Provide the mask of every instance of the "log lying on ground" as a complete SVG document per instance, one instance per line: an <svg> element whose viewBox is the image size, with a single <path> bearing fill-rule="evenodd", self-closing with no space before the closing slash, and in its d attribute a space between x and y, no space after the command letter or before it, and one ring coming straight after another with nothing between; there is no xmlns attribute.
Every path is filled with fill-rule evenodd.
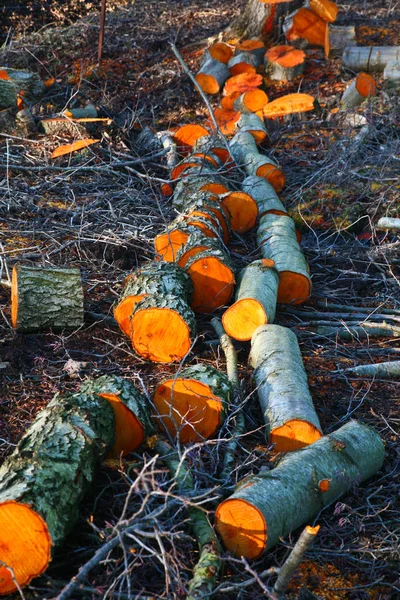
<svg viewBox="0 0 400 600"><path fill-rule="evenodd" d="M224 96L229 96L236 92L243 93L258 88L262 84L263 80L262 75L258 74L248 73L243 73L233 77L231 77L226 81L223 92Z"/></svg>
<svg viewBox="0 0 400 600"><path fill-rule="evenodd" d="M236 167L227 147L226 141L211 135L206 138L203 137L196 141L194 148L194 152L197 153L201 152L205 154L209 154L219 160L219 168L225 170L229 170Z"/></svg>
<svg viewBox="0 0 400 600"><path fill-rule="evenodd" d="M232 230L242 234L252 229L256 223L258 212L258 207L252 196L244 192L234 191L224 195L222 201L226 207L230 215L230 225Z"/></svg>
<svg viewBox="0 0 400 600"><path fill-rule="evenodd" d="M239 93L237 97L233 98L233 109L242 113L256 113L263 110L264 106L268 103L268 96L263 90L255 89L246 92L242 94Z"/></svg>
<svg viewBox="0 0 400 600"><path fill-rule="evenodd" d="M191 198L200 192L208 192L212 194L214 199L218 199L219 195L228 193L228 187L225 185L226 181L217 174L212 174L206 174L195 176L183 181L178 182L175 188L173 198L173 204L177 211L182 212L187 205L191 203Z"/></svg>
<svg viewBox="0 0 400 600"><path fill-rule="evenodd" d="M94 118L98 118L98 113L96 107L92 104L88 104L82 108L78 108L68 109L62 112L63 115L69 118L77 119Z"/></svg>
<svg viewBox="0 0 400 600"><path fill-rule="evenodd" d="M276 215L271 212L261 217L257 237L257 242L261 251L262 257L274 260L276 268L279 272L280 278L278 293L278 302L286 304L300 304L306 301L311 293L311 279L309 275L307 262L297 240L294 222L290 217L283 215Z"/></svg>
<svg viewBox="0 0 400 600"><path fill-rule="evenodd" d="M235 50L235 54L239 54L242 52L248 52L254 55L258 59L258 64L262 64L263 59L265 51L265 47L264 43L261 39L257 38L247 39L240 42L236 45Z"/></svg>
<svg viewBox="0 0 400 600"><path fill-rule="evenodd" d="M269 119L314 110L314 98L308 94L298 93L293 93L281 97L271 102L264 106L263 111L264 118Z"/></svg>
<svg viewBox="0 0 400 600"><path fill-rule="evenodd" d="M0 574L0 595L13 592L17 587L7 566L12 570L16 581L21 588L46 569L51 559L51 547L59 546L78 520L78 504L92 484L98 463L104 458L114 442L114 418L112 409L108 402L98 396L77 393L61 397L57 394L45 409L39 413L11 456L4 463L0 469L0 503L1 557Z"/></svg>
<svg viewBox="0 0 400 600"><path fill-rule="evenodd" d="M303 6L311 10L312 11L324 20L332 24L336 19L339 10L336 4L330 0L306 0Z"/></svg>
<svg viewBox="0 0 400 600"><path fill-rule="evenodd" d="M178 251L176 259L177 263L183 270L190 258L206 250L216 251L223 251L223 247L220 241L216 239L206 237L201 231L197 230L190 234L184 246Z"/></svg>
<svg viewBox="0 0 400 600"><path fill-rule="evenodd" d="M343 52L347 46L357 46L355 27L353 26L329 26L329 36L330 56L334 57L337 56L341 56Z"/></svg>
<svg viewBox="0 0 400 600"><path fill-rule="evenodd" d="M189 171L193 168L206 169L213 169L217 170L220 166L218 157L208 153L198 152L200 153L194 153L187 157L182 161L177 164L171 171L171 179L175 180L179 178L186 177L190 175Z"/></svg>
<svg viewBox="0 0 400 600"><path fill-rule="evenodd" d="M191 232L197 230L201 230L205 236L222 240L223 236L223 232L219 225L215 227L212 221L208 219L199 217L190 217L186 218L181 216L176 219L168 228L166 232L162 233L155 237L154 242L155 249L159 257L166 261L172 262L176 260L177 253L184 244L186 243Z"/></svg>
<svg viewBox="0 0 400 600"><path fill-rule="evenodd" d="M231 77L243 73L255 73L259 62L256 56L248 52L241 52L230 59L227 65L229 69Z"/></svg>
<svg viewBox="0 0 400 600"><path fill-rule="evenodd" d="M278 543L280 539L311 520L326 506L331 504L356 485L371 477L381 468L384 457L384 447L379 435L371 428L355 421L351 421L337 431L296 452L286 455L273 470L246 479L233 495L218 506L215 519L217 529L227 549L237 556L255 558ZM327 491L320 490L318 482L330 479L330 485Z"/></svg>
<svg viewBox="0 0 400 600"><path fill-rule="evenodd" d="M193 289L190 279L180 267L172 262L151 262L138 269L126 278L123 290L114 308L114 317L121 329L127 336L131 338L133 333L131 322L134 310L137 304L147 296L157 296L170 295L174 294L183 298L189 303L191 300Z"/></svg>
<svg viewBox="0 0 400 600"><path fill-rule="evenodd" d="M319 336L324 337L338 337L336 338L349 341L361 339L367 339L375 337L400 337L400 328L388 324L384 322L383 323L363 322L362 324L354 325L347 325L343 327L330 325L324 326L318 326L312 329L312 331Z"/></svg>
<svg viewBox="0 0 400 600"><path fill-rule="evenodd" d="M221 90L224 85L226 80L230 77L230 72L227 65L215 59L212 58L207 60L196 75L196 80L199 84L204 92L211 95L215 95Z"/></svg>
<svg viewBox="0 0 400 600"><path fill-rule="evenodd" d="M396 231L400 231L400 219L398 218L397 218L384 217L380 218L377 224L377 228L380 229L392 229Z"/></svg>
<svg viewBox="0 0 400 600"><path fill-rule="evenodd" d="M301 50L288 45L281 45L272 48L267 51L264 58L265 72L268 77L273 80L286 81L290 81L303 73L305 64L305 53Z"/></svg>
<svg viewBox="0 0 400 600"><path fill-rule="evenodd" d="M212 199L215 197L209 192L204 192L204 191L192 196L192 203L185 207L182 214L189 219L196 217L200 217L211 221L215 228L220 228L222 232L222 237L224 244L228 243L230 237L231 231L229 222L230 216L228 211L224 204Z"/></svg>
<svg viewBox="0 0 400 600"><path fill-rule="evenodd" d="M32 72L21 70L0 67L0 109L9 108L16 106L18 96L22 97L28 104L34 104L41 98L46 91L46 87L37 74Z"/></svg>
<svg viewBox="0 0 400 600"><path fill-rule="evenodd" d="M211 58L215 59L225 64L227 64L232 57L234 53L233 48L229 45L223 42L217 42L210 46L207 51Z"/></svg>
<svg viewBox="0 0 400 600"><path fill-rule="evenodd" d="M209 137L209 131L202 126L194 124L186 124L181 127L173 133L173 138L177 145L177 149L179 153L185 156L191 153L196 143L199 139Z"/></svg>
<svg viewBox="0 0 400 600"><path fill-rule="evenodd" d="M311 10L303 7L289 15L284 19L283 30L287 41L296 43L303 46L308 44L325 47L326 53L330 53L327 45L328 29L327 22Z"/></svg>
<svg viewBox="0 0 400 600"><path fill-rule="evenodd" d="M235 160L246 172L250 176L256 176L264 178L270 183L277 192L283 189L285 182L285 178L282 171L274 160L259 153L254 138L250 132L241 130L233 137L229 144L231 153Z"/></svg>
<svg viewBox="0 0 400 600"><path fill-rule="evenodd" d="M391 89L400 89L400 59L398 60L394 60L387 63L383 72L383 77L386 88Z"/></svg>
<svg viewBox="0 0 400 600"><path fill-rule="evenodd" d="M145 395L136 388L130 381L114 375L110 376L105 375L95 379L88 379L81 384L79 392L88 396L98 395L109 403L113 410L115 427L115 439L109 455L113 458L118 458L136 450L153 432L153 427L150 418L150 405Z"/></svg>
<svg viewBox="0 0 400 600"><path fill-rule="evenodd" d="M241 113L235 110L228 110L220 108L217 108L214 113L215 118L220 128L223 135L231 136L240 131L247 131L253 136L257 144L261 144L267 136L267 131L264 123L258 115L254 113ZM210 127L214 127L214 126L210 119L207 123Z"/></svg>
<svg viewBox="0 0 400 600"><path fill-rule="evenodd" d="M354 367L344 369L346 373L350 373L355 375L376 377L395 378L400 377L400 361L392 361L388 362L384 362L366 365L361 365Z"/></svg>
<svg viewBox="0 0 400 600"><path fill-rule="evenodd" d="M266 259L262 259L253 262L242 270L238 278L234 304L226 310L222 318L223 325L227 334L237 340L242 341L249 341L258 327L267 323L272 323L275 317L279 277L278 271L274 267L274 262Z"/></svg>
<svg viewBox="0 0 400 600"><path fill-rule="evenodd" d="M241 187L243 191L251 196L257 204L259 217L261 217L268 213L273 213L279 215L288 215L274 188L266 179L255 175L251 175L243 180Z"/></svg>
<svg viewBox="0 0 400 600"><path fill-rule="evenodd" d="M223 423L225 413L229 405L232 391L230 382L225 374L207 365L198 364L180 371L177 377L168 379L157 385L153 400L160 418L160 428L164 427L171 433L179 436L181 443L195 442L212 437Z"/></svg>
<svg viewBox="0 0 400 600"><path fill-rule="evenodd" d="M295 335L290 329L276 325L267 324L257 329L252 338L251 351L249 361L251 365L255 370L253 377L264 420L267 427L266 436L274 447L274 452L291 452L313 443L322 436L322 430L316 413L313 404L299 346Z"/></svg>
<svg viewBox="0 0 400 600"><path fill-rule="evenodd" d="M38 332L48 330L75 329L83 325L83 292L80 271L76 268L51 267L47 268L26 266L19 264L13 267L12 277L11 300L11 319L12 325L18 332Z"/></svg>
<svg viewBox="0 0 400 600"><path fill-rule="evenodd" d="M375 81L373 77L366 73L361 72L357 76L346 89L343 94L341 100L341 106L345 109L354 108L360 105L369 98L376 95L377 89Z"/></svg>
<svg viewBox="0 0 400 600"><path fill-rule="evenodd" d="M210 313L219 308L228 304L233 294L235 282L235 268L232 262L226 253L222 250L211 249L207 249L191 257L186 263L185 271L192 280L194 291L191 306L195 312L206 313Z"/></svg>
<svg viewBox="0 0 400 600"><path fill-rule="evenodd" d="M389 61L396 61L400 60L400 46L366 46L362 47L350 46L345 48L342 58L342 66L353 71L360 72L383 72L386 66Z"/></svg>

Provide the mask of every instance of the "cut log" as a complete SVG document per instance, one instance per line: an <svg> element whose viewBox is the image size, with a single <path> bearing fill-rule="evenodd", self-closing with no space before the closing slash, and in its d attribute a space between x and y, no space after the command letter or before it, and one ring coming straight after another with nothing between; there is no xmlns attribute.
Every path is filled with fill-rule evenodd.
<svg viewBox="0 0 400 600"><path fill-rule="evenodd" d="M258 212L257 204L249 194L239 191L235 191L223 196L223 202L227 209L230 215L230 225L232 230L242 234L252 229L256 223Z"/></svg>
<svg viewBox="0 0 400 600"><path fill-rule="evenodd" d="M233 108L238 111L244 113L255 113L263 110L264 106L268 103L268 98L267 94L263 90L255 89L244 93L233 99Z"/></svg>
<svg viewBox="0 0 400 600"><path fill-rule="evenodd" d="M243 73L233 77L231 77L226 81L223 92L224 96L229 96L236 92L243 93L258 88L262 84L263 80L262 76L259 74L247 73ZM258 2L260 0L255 0Z"/></svg>
<svg viewBox="0 0 400 600"><path fill-rule="evenodd" d="M76 268L64 268L54 267L46 268L23 265L18 264L14 266L12 274L11 303L11 319L12 325L17 331L25 333L30 332L39 332L48 330L77 329L83 325L83 292L80 271Z"/></svg>
<svg viewBox="0 0 400 600"><path fill-rule="evenodd" d="M245 114L241 114L240 118L237 124L237 131L246 132L250 132L257 144L261 144L267 136L267 131L263 121L257 114L253 113L247 113Z"/></svg>
<svg viewBox="0 0 400 600"><path fill-rule="evenodd" d="M273 80L286 81L290 81L303 73L305 64L305 53L301 50L288 45L280 45L272 48L266 52L264 60L265 68L265 72L268 77Z"/></svg>
<svg viewBox="0 0 400 600"><path fill-rule="evenodd" d="M107 401L98 396L77 393L61 397L57 394L44 410L40 412L19 443L16 449L0 468L0 527L1 533L0 596L17 590L16 581L21 588L46 570L51 558L51 548L59 546L78 520L78 504L92 485L98 463L104 458L114 442L114 418L112 409ZM8 568L13 569L14 581Z"/></svg>
<svg viewBox="0 0 400 600"><path fill-rule="evenodd" d="M339 10L336 4L330 0L306 0L303 6L311 10L321 18L327 22L332 23L336 20L337 16Z"/></svg>
<svg viewBox="0 0 400 600"><path fill-rule="evenodd" d="M258 213L260 218L266 214L271 213L279 215L288 215L274 188L266 179L261 177L252 175L245 178L242 183L241 187L244 192L252 197L256 203L258 208Z"/></svg>
<svg viewBox="0 0 400 600"><path fill-rule="evenodd" d="M4 109L15 108L17 107L18 90L14 83L9 79L5 79L3 76L0 80L0 110Z"/></svg>
<svg viewBox="0 0 400 600"><path fill-rule="evenodd" d="M222 244L219 240L206 237L199 229L189 235L188 239L184 246L178 251L176 259L177 264L183 269L190 258L206 250L216 251L217 250L223 250Z"/></svg>
<svg viewBox="0 0 400 600"><path fill-rule="evenodd" d="M233 48L229 45L223 42L217 42L210 46L207 51L211 58L215 59L222 63L227 64L232 57L234 53Z"/></svg>
<svg viewBox="0 0 400 600"><path fill-rule="evenodd" d="M218 157L214 156L210 154L199 153L195 153L187 157L173 168L171 172L171 179L175 180L179 178L185 177L189 175L188 171L193 168L208 169L213 169L217 170L220 166Z"/></svg>
<svg viewBox="0 0 400 600"><path fill-rule="evenodd" d="M205 154L209 154L219 160L219 169L229 170L236 167L233 160L223 140L215 136L201 137L195 144L194 148L194 152L197 153L201 152Z"/></svg>
<svg viewBox="0 0 400 600"><path fill-rule="evenodd" d="M400 60L394 60L387 63L383 72L384 86L389 90L393 89L397 91L400 87Z"/></svg>
<svg viewBox="0 0 400 600"><path fill-rule="evenodd" d="M41 98L46 91L46 87L37 74L32 72L21 70L0 67L0 109L16 107L18 96L22 97L27 104L34 104Z"/></svg>
<svg viewBox="0 0 400 600"><path fill-rule="evenodd" d="M168 363L182 360L190 350L196 335L196 325L194 313L188 305L186 299L173 295L166 295L152 296L148 295L136 305L131 321L132 333L131 339L134 350L142 357L153 362Z"/></svg>
<svg viewBox="0 0 400 600"><path fill-rule="evenodd" d="M275 317L276 306L279 281L279 275L272 260L261 259L253 262L242 270L238 278L234 304L226 310L222 318L223 325L227 334L237 340L242 341L249 341L258 327L267 323L272 323Z"/></svg>
<svg viewBox="0 0 400 600"><path fill-rule="evenodd" d="M366 73L359 73L355 79L346 89L343 94L341 100L341 106L345 109L355 108L360 105L370 97L376 95L377 89L375 81L373 77Z"/></svg>
<svg viewBox="0 0 400 600"><path fill-rule="evenodd" d="M229 380L225 374L207 365L200 364L184 369L178 373L178 377L168 379L157 385L153 400L160 419L160 428L165 427L172 435L178 435L182 443L196 442L211 438L222 424L231 400L232 389Z"/></svg>
<svg viewBox="0 0 400 600"><path fill-rule="evenodd" d="M356 72L383 72L386 66L389 61L400 61L400 46L368 46L364 47L350 46L345 48L342 58L342 66Z"/></svg>
<svg viewBox="0 0 400 600"><path fill-rule="evenodd" d="M196 80L199 84L204 92L211 95L217 94L224 85L226 80L230 77L230 72L227 65L215 59L211 58L205 62L196 76Z"/></svg>
<svg viewBox="0 0 400 600"><path fill-rule="evenodd" d="M213 177L202 176L194 177L178 182L175 188L173 199L173 204L177 211L183 212L188 205L192 202L192 198L197 196L200 192L207 192L211 194L212 199L219 201L219 196L222 194L228 193L228 188L221 182L226 180L217 175Z"/></svg>
<svg viewBox="0 0 400 600"><path fill-rule="evenodd" d="M133 334L131 319L136 305L144 298L149 295L157 297L164 295L170 295L174 294L183 298L189 303L192 297L193 289L190 279L179 266L172 262L152 262L147 264L127 277L123 290L117 303L114 308L114 317L121 329L127 336L131 338Z"/></svg>
<svg viewBox="0 0 400 600"><path fill-rule="evenodd" d="M231 111L235 110L239 110L240 109L235 109L235 101L242 95L240 91L236 91L228 96L224 96L221 101L221 107L222 109Z"/></svg>
<svg viewBox="0 0 400 600"><path fill-rule="evenodd" d="M98 113L96 107L92 104L88 104L82 108L66 109L62 114L67 117L73 119L98 118Z"/></svg>
<svg viewBox="0 0 400 600"><path fill-rule="evenodd" d="M290 217L283 215L276 215L269 213L261 217L257 237L257 242L260 247L262 258L273 259L280 276L280 280L278 292L278 302L286 304L300 304L305 302L311 294L311 281L306 260L297 239L294 223Z"/></svg>
<svg viewBox="0 0 400 600"><path fill-rule="evenodd" d="M41 119L38 124L38 128L40 132L44 133L48 136L58 137L59 136L65 136L72 137L72 139L85 139L88 135L87 130L83 124L73 122L63 117L56 117L52 118Z"/></svg>
<svg viewBox="0 0 400 600"><path fill-rule="evenodd" d="M301 8L286 17L283 24L283 30L287 41L296 43L302 45L307 45L307 43L318 46L323 46L326 50L327 42L327 38L328 26L327 22L311 10L307 8Z"/></svg>
<svg viewBox="0 0 400 600"><path fill-rule="evenodd" d="M371 364L367 365L361 365L345 369L345 372L361 376L366 376L382 378L400 378L400 361L389 361L385 362Z"/></svg>
<svg viewBox="0 0 400 600"><path fill-rule="evenodd" d="M298 93L293 93L281 97L265 105L263 111L264 118L269 119L314 110L314 98L308 94Z"/></svg>
<svg viewBox="0 0 400 600"><path fill-rule="evenodd" d="M233 294L235 282L235 268L227 254L221 250L211 250L207 249L191 257L187 262L185 266L185 271L191 279L193 284L194 290L191 306L195 312L204 313L210 313L219 308L228 304Z"/></svg>
<svg viewBox="0 0 400 600"><path fill-rule="evenodd" d="M179 216L169 227L166 232L156 236L154 240L154 244L157 255L165 261L172 262L176 260L177 253L186 242L191 232L200 229L205 236L222 240L223 232L218 223L218 227L214 226L211 220L199 217L184 218Z"/></svg>
<svg viewBox="0 0 400 600"><path fill-rule="evenodd" d="M149 403L144 394L140 391L129 381L120 377L104 375L96 379L88 379L80 385L80 394L86 394L90 396L96 394L105 399L111 406L114 414L115 430L115 440L109 455L113 458L118 458L138 449L141 445L154 431L150 417L151 412Z"/></svg>
<svg viewBox="0 0 400 600"><path fill-rule="evenodd" d="M235 160L246 172L250 176L257 176L266 179L278 193L283 189L285 182L285 178L283 173L276 162L272 159L259 153L256 144L254 137L251 132L241 129L232 139L229 144L231 153Z"/></svg>
<svg viewBox="0 0 400 600"><path fill-rule="evenodd" d="M337 56L341 56L343 52L347 46L357 46L355 28L354 26L329 26L329 34L330 56L334 57Z"/></svg>
<svg viewBox="0 0 400 600"><path fill-rule="evenodd" d="M210 220L216 229L220 228L222 231L222 237L224 244L227 244L230 238L231 230L229 222L230 216L228 211L224 204L211 199L214 198L210 192L200 192L197 195L192 197L192 202L189 206L185 207L184 215L189 219L200 216L199 217Z"/></svg>
<svg viewBox="0 0 400 600"><path fill-rule="evenodd" d="M266 426L266 435L275 452L291 452L313 443L322 436L322 429L317 415L314 408L298 342L296 336L290 329L276 325L267 324L258 328L253 335L249 362L255 370L253 376L261 409Z"/></svg>
<svg viewBox="0 0 400 600"><path fill-rule="evenodd" d="M16 126L16 108L10 108L8 109L0 110L0 132L8 134L15 134ZM0 106L1 104L1 98L0 100ZM1 90L0 93L1 95Z"/></svg>
<svg viewBox="0 0 400 600"><path fill-rule="evenodd" d="M296 2L288 0L247 0L245 6L241 11L239 15L230 26L233 32L240 37L245 38L259 37L266 38L273 37L279 34L278 24L280 19L288 10L287 6L301 4L301 0Z"/></svg>
<svg viewBox="0 0 400 600"><path fill-rule="evenodd" d="M227 65L230 71L230 76L235 76L244 73L255 73L259 62L256 56L248 52L241 52L230 59Z"/></svg>
<svg viewBox="0 0 400 600"><path fill-rule="evenodd" d="M276 468L246 479L233 495L218 506L215 519L216 527L227 549L235 555L254 559L277 544L282 539L299 527L309 522L325 507L330 505L356 485L371 477L381 468L384 458L384 446L377 432L366 425L351 421L335 432L296 452L288 454L281 460ZM329 490L324 492L319 489L318 481L331 479Z"/></svg>
<svg viewBox="0 0 400 600"><path fill-rule="evenodd" d="M173 138L177 145L177 151L185 156L191 153L196 143L199 139L208 137L210 132L202 126L194 124L188 124L181 127L173 133Z"/></svg>
<svg viewBox="0 0 400 600"><path fill-rule="evenodd" d="M254 55L257 59L259 65L262 64L264 56L265 51L265 47L264 43L261 39L257 38L247 39L240 42L236 45L235 50L235 54L239 54L242 52L248 52Z"/></svg>

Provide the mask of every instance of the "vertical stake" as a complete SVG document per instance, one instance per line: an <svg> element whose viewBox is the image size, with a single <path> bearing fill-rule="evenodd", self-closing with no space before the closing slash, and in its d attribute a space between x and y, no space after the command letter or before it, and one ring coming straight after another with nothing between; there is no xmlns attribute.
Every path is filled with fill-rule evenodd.
<svg viewBox="0 0 400 600"><path fill-rule="evenodd" d="M98 62L100 63L102 59L103 52L104 32L105 24L106 4L106 0L101 0L100 24L99 40L98 45Z"/></svg>

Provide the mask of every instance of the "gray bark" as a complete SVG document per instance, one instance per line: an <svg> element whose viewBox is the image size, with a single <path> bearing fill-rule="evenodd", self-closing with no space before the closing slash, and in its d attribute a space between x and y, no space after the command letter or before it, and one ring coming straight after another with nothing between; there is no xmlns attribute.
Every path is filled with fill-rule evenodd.
<svg viewBox="0 0 400 600"><path fill-rule="evenodd" d="M400 46L366 46L364 47L350 46L345 48L342 58L342 66L357 72L383 72L386 66L389 61L398 61L400 58Z"/></svg>
<svg viewBox="0 0 400 600"><path fill-rule="evenodd" d="M273 187L266 179L253 175L254 176L249 176L244 179L241 186L243 192L247 193L256 201L260 218L269 212L274 212L287 214L286 210Z"/></svg>

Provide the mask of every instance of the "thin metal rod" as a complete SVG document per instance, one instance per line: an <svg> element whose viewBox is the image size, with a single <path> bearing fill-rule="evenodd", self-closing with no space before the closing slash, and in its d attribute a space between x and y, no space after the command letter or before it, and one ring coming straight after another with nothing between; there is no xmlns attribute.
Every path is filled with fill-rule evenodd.
<svg viewBox="0 0 400 600"><path fill-rule="evenodd" d="M100 63L102 59L103 53L104 32L105 26L106 3L106 0L102 0L101 6L100 19L100 30L99 34L98 51L98 62Z"/></svg>

